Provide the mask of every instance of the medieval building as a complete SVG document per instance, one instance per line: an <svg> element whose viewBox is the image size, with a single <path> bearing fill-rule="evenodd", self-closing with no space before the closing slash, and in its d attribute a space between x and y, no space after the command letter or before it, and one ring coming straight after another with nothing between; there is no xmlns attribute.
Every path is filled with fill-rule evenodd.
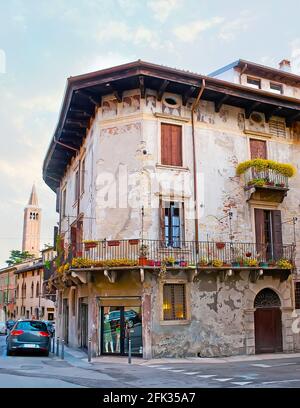
<svg viewBox="0 0 300 408"><path fill-rule="evenodd" d="M299 303L299 257L296 246L300 238L298 224L300 198L300 177L298 171L300 155L300 77L284 69L275 69L240 60L207 76L139 61L92 73L69 78L57 127L45 157L43 171L45 183L56 193L60 219L57 246L56 272L50 282L58 291L57 332L69 345L86 348L91 337L94 355L125 355L128 351L127 335L131 336L133 353L146 358L168 356L222 356L300 350L299 340L293 329Z"/></svg>

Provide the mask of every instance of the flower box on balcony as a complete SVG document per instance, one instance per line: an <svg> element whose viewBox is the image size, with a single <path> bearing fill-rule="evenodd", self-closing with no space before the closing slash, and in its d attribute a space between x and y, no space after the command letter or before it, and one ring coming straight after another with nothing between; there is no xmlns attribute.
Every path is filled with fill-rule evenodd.
<svg viewBox="0 0 300 408"><path fill-rule="evenodd" d="M225 243L223 242L216 242L216 248L220 250L224 249L225 245Z"/></svg>
<svg viewBox="0 0 300 408"><path fill-rule="evenodd" d="M161 265L161 261L155 261L155 266L160 267Z"/></svg>
<svg viewBox="0 0 300 408"><path fill-rule="evenodd" d="M155 265L155 261L153 260L148 260L147 263L148 266L154 267Z"/></svg>
<svg viewBox="0 0 300 408"><path fill-rule="evenodd" d="M139 241L138 239L130 239L129 242L130 245L138 245Z"/></svg>
<svg viewBox="0 0 300 408"><path fill-rule="evenodd" d="M118 240L110 240L112 241L108 241L108 246L120 246L120 241Z"/></svg>
<svg viewBox="0 0 300 408"><path fill-rule="evenodd" d="M232 267L240 267L241 266L240 262L235 261L233 262L232 263Z"/></svg>
<svg viewBox="0 0 300 408"><path fill-rule="evenodd" d="M90 249L97 247L97 241L85 241L84 243L84 247L87 252Z"/></svg>
<svg viewBox="0 0 300 408"><path fill-rule="evenodd" d="M139 257L138 262L139 266L147 266L147 257Z"/></svg>
<svg viewBox="0 0 300 408"><path fill-rule="evenodd" d="M266 262L261 262L260 261L259 266L264 267L268 267L268 263Z"/></svg>
<svg viewBox="0 0 300 408"><path fill-rule="evenodd" d="M180 261L180 266L183 267L187 267L187 262L185 261Z"/></svg>

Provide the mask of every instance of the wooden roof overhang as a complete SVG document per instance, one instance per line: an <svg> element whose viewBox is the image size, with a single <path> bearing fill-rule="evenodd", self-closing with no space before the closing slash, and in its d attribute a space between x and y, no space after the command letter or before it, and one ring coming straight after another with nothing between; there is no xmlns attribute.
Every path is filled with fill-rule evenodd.
<svg viewBox="0 0 300 408"><path fill-rule="evenodd" d="M254 89L213 78L185 71L145 62L139 60L131 63L87 74L69 78L57 126L44 160L43 171L43 178L48 186L55 191L59 186L67 166L82 144L85 137L91 121L95 114L97 107L101 105L101 97L113 93L118 101L122 101L122 93L126 90L139 88L143 99L146 87L158 91L158 99L160 99L165 91L182 95L184 105L189 98L196 98L205 80L205 89L202 95L202 99L213 102L217 113L224 104L245 109L246 118L255 110L265 113L267 120L273 115L281 116L287 119L289 125L300 118L300 107L299 100Z"/></svg>

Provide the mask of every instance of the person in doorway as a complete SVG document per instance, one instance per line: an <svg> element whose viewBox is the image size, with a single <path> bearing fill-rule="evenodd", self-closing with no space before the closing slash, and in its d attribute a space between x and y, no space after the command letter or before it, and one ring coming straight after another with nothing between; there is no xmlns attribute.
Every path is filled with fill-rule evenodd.
<svg viewBox="0 0 300 408"><path fill-rule="evenodd" d="M110 347L111 354L112 353L114 353L114 347L113 342L111 329L111 325L109 319L109 314L105 314L104 319L104 340L105 350L108 354L109 350L109 345Z"/></svg>

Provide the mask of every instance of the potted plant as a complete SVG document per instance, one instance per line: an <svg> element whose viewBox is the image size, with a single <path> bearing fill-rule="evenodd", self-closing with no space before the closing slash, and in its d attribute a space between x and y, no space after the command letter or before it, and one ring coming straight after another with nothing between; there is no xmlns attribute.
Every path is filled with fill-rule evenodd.
<svg viewBox="0 0 300 408"><path fill-rule="evenodd" d="M152 267L155 266L155 261L153 260L148 260L147 263L147 265Z"/></svg>
<svg viewBox="0 0 300 408"><path fill-rule="evenodd" d="M120 241L118 240L111 240L107 242L108 244L108 246L118 246L120 245Z"/></svg>
<svg viewBox="0 0 300 408"><path fill-rule="evenodd" d="M85 250L87 251L92 248L95 248L97 246L98 242L99 241L93 240L85 240L84 242L83 240Z"/></svg>
<svg viewBox="0 0 300 408"><path fill-rule="evenodd" d="M260 261L262 262L259 262L259 266L264 267L268 267L268 262L264 261Z"/></svg>
<svg viewBox="0 0 300 408"><path fill-rule="evenodd" d="M212 265L213 267L217 267L218 268L223 266L223 261L219 259L213 259L212 261Z"/></svg>
<svg viewBox="0 0 300 408"><path fill-rule="evenodd" d="M276 265L276 261L272 259L268 260L268 265L272 267L275 267Z"/></svg>
<svg viewBox="0 0 300 408"><path fill-rule="evenodd" d="M155 266L160 267L161 265L161 261L155 261Z"/></svg>
<svg viewBox="0 0 300 408"><path fill-rule="evenodd" d="M277 266L281 269L291 269L293 268L293 264L288 260L283 258L281 259L277 262Z"/></svg>
<svg viewBox="0 0 300 408"><path fill-rule="evenodd" d="M187 261L184 260L180 260L180 266L183 267L187 267Z"/></svg>
<svg viewBox="0 0 300 408"><path fill-rule="evenodd" d="M148 246L144 244L142 244L139 249L139 265L142 266L146 266L147 264L148 250Z"/></svg>
<svg viewBox="0 0 300 408"><path fill-rule="evenodd" d="M175 260L175 258L171 256L167 257L164 259L165 264L168 266L174 266Z"/></svg>
<svg viewBox="0 0 300 408"><path fill-rule="evenodd" d="M250 258L252 255L252 253L250 252L246 252L245 256L246 254L246 257Z"/></svg>
<svg viewBox="0 0 300 408"><path fill-rule="evenodd" d="M224 249L225 245L225 243L223 242L216 242L216 248L220 250Z"/></svg>
<svg viewBox="0 0 300 408"><path fill-rule="evenodd" d="M248 265L246 266L252 267L256 267L258 266L258 262L257 259L251 259L249 260L248 261Z"/></svg>
<svg viewBox="0 0 300 408"><path fill-rule="evenodd" d="M201 257L199 261L199 266L208 266L209 262L207 258L203 257Z"/></svg>

